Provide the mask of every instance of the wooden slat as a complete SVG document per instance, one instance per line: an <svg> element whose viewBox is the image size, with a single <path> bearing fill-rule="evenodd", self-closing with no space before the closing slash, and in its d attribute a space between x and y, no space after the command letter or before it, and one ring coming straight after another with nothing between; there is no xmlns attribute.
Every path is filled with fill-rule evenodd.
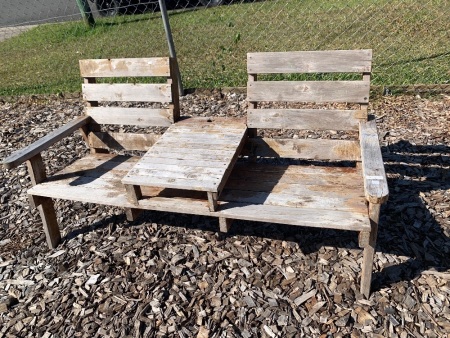
<svg viewBox="0 0 450 338"><path fill-rule="evenodd" d="M81 76L84 77L148 77L161 76L166 77L170 76L169 58L160 57L162 58L137 58L115 59L93 59L79 60Z"/></svg>
<svg viewBox="0 0 450 338"><path fill-rule="evenodd" d="M370 229L369 223L367 215L355 212L336 210L331 210L299 208L265 205L257 204L259 205L240 203L227 203L220 206L218 214L230 218L252 221L269 222L269 223L299 225L322 228L329 228L343 230L362 231Z"/></svg>
<svg viewBox="0 0 450 338"><path fill-rule="evenodd" d="M341 193L337 193L333 194L324 192L318 193L313 189L317 186L310 186L304 189L300 186L287 185L288 190L280 192L257 192L245 190L224 190L222 194L222 199L232 202L236 202L250 204L257 204L272 205L299 208L313 208L325 210L343 210L361 213L366 213L367 209L363 192L361 189L360 194L355 193L350 190L341 189ZM296 187L296 191L291 190Z"/></svg>
<svg viewBox="0 0 450 338"><path fill-rule="evenodd" d="M104 149L129 150L134 150L147 151L158 139L161 135L153 134L122 133L114 132L97 132L89 134L89 143L90 147Z"/></svg>
<svg viewBox="0 0 450 338"><path fill-rule="evenodd" d="M361 115L361 111L349 110L333 110L311 109L249 109L247 114L247 124L249 128L269 128L288 129L311 130L359 130L359 121L358 119Z"/></svg>
<svg viewBox="0 0 450 338"><path fill-rule="evenodd" d="M202 191L217 192L218 188L219 178L215 181L209 180L203 180L202 177L197 177L194 179L185 178L181 177L177 178L171 177L152 177L151 182L150 183L147 175L134 175L131 181L125 176L122 180L122 184L132 184L136 185L157 187L188 190Z"/></svg>
<svg viewBox="0 0 450 338"><path fill-rule="evenodd" d="M125 83L107 84L102 83L98 84L86 83L82 85L83 99L87 101L126 101L149 102L165 102L163 103L171 102L172 97L171 92L171 86L168 84L129 84Z"/></svg>
<svg viewBox="0 0 450 338"><path fill-rule="evenodd" d="M370 82L360 81L257 81L255 82L249 82L247 88L247 99L250 101L269 101L308 102L315 102L319 103L334 102L365 103L369 101L369 96Z"/></svg>
<svg viewBox="0 0 450 338"><path fill-rule="evenodd" d="M383 203L387 200L389 193L382 155L381 153L375 119L370 120L372 121L365 122L361 122L360 127L360 139L361 147L362 167L364 179L364 184L367 200L372 203Z"/></svg>
<svg viewBox="0 0 450 338"><path fill-rule="evenodd" d="M169 109L133 108L115 107L88 107L86 111L87 115L91 116L94 121L99 124L126 125L133 125L145 127L150 126L159 126L168 127L174 122L173 111Z"/></svg>
<svg viewBox="0 0 450 338"><path fill-rule="evenodd" d="M4 168L9 169L16 167L25 161L30 159L41 152L41 151L45 150L50 146L59 141L81 127L89 123L91 119L89 116L81 116L68 123L54 131L48 134L37 141L26 147L13 153L2 162Z"/></svg>
<svg viewBox="0 0 450 338"><path fill-rule="evenodd" d="M312 51L280 52L247 53L247 69L249 74L268 73L333 73L338 72L347 73L352 72L356 73L369 72L371 71L372 50L334 50L332 51Z"/></svg>
<svg viewBox="0 0 450 338"><path fill-rule="evenodd" d="M249 144L250 154L263 157L280 157L319 160L356 161L360 161L360 148L357 141L338 140L318 139L281 139L259 138L250 138L248 141Z"/></svg>

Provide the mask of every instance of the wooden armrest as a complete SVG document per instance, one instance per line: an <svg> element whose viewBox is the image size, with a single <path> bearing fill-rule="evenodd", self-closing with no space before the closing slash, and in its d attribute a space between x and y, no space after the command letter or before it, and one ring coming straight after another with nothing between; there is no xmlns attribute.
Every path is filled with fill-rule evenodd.
<svg viewBox="0 0 450 338"><path fill-rule="evenodd" d="M59 141L79 128L89 123L92 117L88 116L82 116L75 119L31 144L26 147L15 152L8 157L2 161L3 167L7 169L12 169L25 162L49 147L50 146Z"/></svg>
<svg viewBox="0 0 450 338"><path fill-rule="evenodd" d="M369 202L379 204L384 203L388 198L389 193L385 171L378 137L375 119L369 121L360 123L360 135L361 155L365 194L366 198Z"/></svg>

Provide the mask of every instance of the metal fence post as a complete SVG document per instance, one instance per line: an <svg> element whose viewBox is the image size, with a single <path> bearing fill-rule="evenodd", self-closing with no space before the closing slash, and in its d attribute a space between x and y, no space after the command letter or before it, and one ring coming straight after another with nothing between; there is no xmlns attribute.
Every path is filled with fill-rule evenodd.
<svg viewBox="0 0 450 338"><path fill-rule="evenodd" d="M81 14L86 25L90 27L94 27L95 25L95 21L91 10L88 3L88 0L76 0L78 6Z"/></svg>
<svg viewBox="0 0 450 338"><path fill-rule="evenodd" d="M164 26L166 37L168 44L170 56L175 59L176 71L177 80L178 84L179 95L182 96L184 95L184 91L180 72L174 44L171 30L165 2L165 0L159 0L159 4L162 18Z"/></svg>

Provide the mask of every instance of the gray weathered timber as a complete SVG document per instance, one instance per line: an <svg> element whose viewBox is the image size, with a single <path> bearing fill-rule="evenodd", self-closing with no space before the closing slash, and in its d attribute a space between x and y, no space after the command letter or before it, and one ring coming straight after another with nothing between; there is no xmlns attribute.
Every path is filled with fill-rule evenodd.
<svg viewBox="0 0 450 338"><path fill-rule="evenodd" d="M247 114L247 124L249 128L276 128L285 129L308 130L358 130L359 126L359 118L362 113L358 110L337 110L315 109L248 109Z"/></svg>
<svg viewBox="0 0 450 338"><path fill-rule="evenodd" d="M169 59L164 57L160 58L138 58L116 59L88 59L79 61L81 76L87 78L91 77L95 78L114 77L171 77Z"/></svg>
<svg viewBox="0 0 450 338"><path fill-rule="evenodd" d="M338 51L310 51L288 52L271 52L249 53L247 60L247 70L249 74L266 73L266 74L275 73L356 73L371 72L372 50L340 50Z"/></svg>
<svg viewBox="0 0 450 338"><path fill-rule="evenodd" d="M28 160L37 155L42 151L47 149L50 146L59 141L65 137L69 135L79 128L89 123L91 119L89 116L83 116L77 118L40 139L39 140L24 148L15 152L2 161L2 165L7 169L14 168Z"/></svg>
<svg viewBox="0 0 450 338"><path fill-rule="evenodd" d="M261 138L251 138L248 143L248 147L249 154L262 157L273 157L296 158L319 160L328 159L328 160L359 161L361 157L360 147L358 141L340 140L316 139L283 139Z"/></svg>
<svg viewBox="0 0 450 338"><path fill-rule="evenodd" d="M145 84L123 83L117 83L111 84L99 83L93 84L90 83L82 85L83 99L87 101L120 101L118 102L129 101L156 102L162 102L167 103L172 101L171 86L167 84Z"/></svg>
<svg viewBox="0 0 450 338"><path fill-rule="evenodd" d="M270 101L279 102L285 101L290 102L314 102L318 103L335 102L349 102L362 103L369 102L369 97L368 93L370 88L370 82L364 81L256 81L248 83L247 90L248 100L252 102Z"/></svg>
<svg viewBox="0 0 450 338"><path fill-rule="evenodd" d="M365 122L361 122L360 129L361 157L362 155L362 167L364 178L364 184L366 197L369 202L374 203L383 203L387 200L389 193L386 176L383 163L375 121L373 118L371 121Z"/></svg>

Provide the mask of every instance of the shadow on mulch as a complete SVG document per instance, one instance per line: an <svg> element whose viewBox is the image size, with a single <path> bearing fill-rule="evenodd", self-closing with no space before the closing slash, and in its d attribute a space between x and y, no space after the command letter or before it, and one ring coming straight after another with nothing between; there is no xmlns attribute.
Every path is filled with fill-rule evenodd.
<svg viewBox="0 0 450 338"><path fill-rule="evenodd" d="M373 273L372 291L375 291L401 281L410 281L423 271L431 269L442 271L450 270L450 256L442 249L450 246L450 239L421 198L421 194L426 194L433 191L450 189L450 170L443 167L448 160L441 155L450 152L450 147L443 145L417 146L405 141L401 141L382 148L386 171L392 178L388 179L390 194L388 202L382 207L376 252L411 258L400 264L386 264L382 271ZM358 249L358 237L356 232L302 227L235 220L227 236L251 236L298 243L304 255L316 252L324 246L353 249ZM89 226L73 230L64 237L63 242L72 239L79 235L109 227L112 232L117 225L128 227L133 227L146 224L150 222L188 229L208 231L212 233L218 232L219 228L217 218L210 217L151 211L144 211L135 222L128 223L124 214L111 216Z"/></svg>

